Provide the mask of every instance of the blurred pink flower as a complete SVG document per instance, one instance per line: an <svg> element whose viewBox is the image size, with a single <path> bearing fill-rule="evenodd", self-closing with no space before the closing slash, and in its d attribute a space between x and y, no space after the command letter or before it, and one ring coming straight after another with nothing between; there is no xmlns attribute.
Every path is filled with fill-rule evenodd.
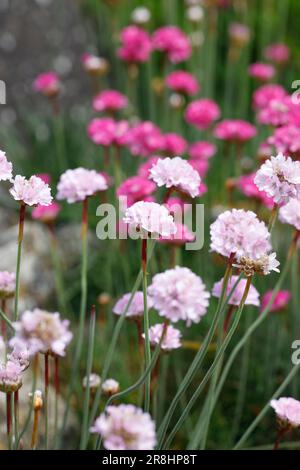
<svg viewBox="0 0 300 470"><path fill-rule="evenodd" d="M128 105L128 101L127 97L123 95L123 94L116 90L104 90L94 97L93 102L93 107L95 111L102 112L115 112L120 110L124 108Z"/></svg>
<svg viewBox="0 0 300 470"><path fill-rule="evenodd" d="M166 78L166 85L172 90L178 93L181 93L185 95L190 96L195 94L199 91L199 87L197 79L190 73L182 70L178 70L170 73Z"/></svg>
<svg viewBox="0 0 300 470"><path fill-rule="evenodd" d="M113 144L117 145L118 146L126 146L128 142L129 136L129 131L130 127L128 121L125 120L115 121L115 128L113 140Z"/></svg>
<svg viewBox="0 0 300 470"><path fill-rule="evenodd" d="M188 162L198 173L202 179L206 175L209 168L209 164L208 160L194 159L189 159Z"/></svg>
<svg viewBox="0 0 300 470"><path fill-rule="evenodd" d="M56 202L52 202L49 206L45 206L39 205L34 208L31 215L33 219L39 220L44 223L48 223L54 221L57 217L61 209L60 205Z"/></svg>
<svg viewBox="0 0 300 470"><path fill-rule="evenodd" d="M4 364L0 363L0 391L7 393L11 393L17 391L22 385L22 374L23 370L21 366L18 362L9 360Z"/></svg>
<svg viewBox="0 0 300 470"><path fill-rule="evenodd" d="M270 144L274 146L277 152L281 152L285 154L298 154L300 151L300 136L299 127L291 124L289 124L276 128L272 136L269 137L267 141Z"/></svg>
<svg viewBox="0 0 300 470"><path fill-rule="evenodd" d="M228 303L231 305L239 306L243 296L245 289L246 283L247 283L246 279L241 279L234 291ZM245 305L251 305L258 306L260 305L259 294L255 287L251 284L246 300ZM215 297L220 298L222 291L223 282L223 278L214 284L212 291L212 295ZM235 275L231 276L227 286L226 292L226 296L228 296L233 288L238 279L238 276Z"/></svg>
<svg viewBox="0 0 300 470"><path fill-rule="evenodd" d="M186 210L185 205L183 200L177 197L170 197L165 203L165 205L168 209L170 213L174 216L176 221L176 215L181 216L185 211Z"/></svg>
<svg viewBox="0 0 300 470"><path fill-rule="evenodd" d="M90 121L87 131L89 137L96 145L110 146L114 141L116 130L116 122L111 118L95 118Z"/></svg>
<svg viewBox="0 0 300 470"><path fill-rule="evenodd" d="M264 51L265 58L273 62L279 64L287 63L290 57L290 52L289 47L282 43L277 43L269 45Z"/></svg>
<svg viewBox="0 0 300 470"><path fill-rule="evenodd" d="M162 52L166 53L166 54L171 63L178 63L187 60L191 56L192 50L190 42L186 34L182 30L175 26L163 26L155 31L152 37L153 48Z"/></svg>
<svg viewBox="0 0 300 470"><path fill-rule="evenodd" d="M216 154L217 149L215 145L209 142L204 141L200 141L194 143L190 145L189 150L189 154L192 160L193 159L207 160Z"/></svg>
<svg viewBox="0 0 300 470"><path fill-rule="evenodd" d="M291 298L291 294L290 291L286 290L282 290L277 292L269 310L270 312L274 312L282 310L287 306ZM273 290L268 290L264 295L262 299L261 307L261 311L262 311L266 308L270 301L273 294Z"/></svg>
<svg viewBox="0 0 300 470"><path fill-rule="evenodd" d="M217 124L214 130L214 135L218 138L226 141L237 142L244 142L249 140L255 136L257 131L255 127L251 124L246 121L240 120L231 120L227 119Z"/></svg>
<svg viewBox="0 0 300 470"><path fill-rule="evenodd" d="M274 126L281 126L288 123L290 114L291 104L291 98L288 96L280 99L274 99L270 100L268 104L259 110L257 115L257 119L260 124Z"/></svg>
<svg viewBox="0 0 300 470"><path fill-rule="evenodd" d="M300 401L294 399L290 397L282 397L277 400L273 399L270 403L270 406L274 409L276 414L278 418L286 424L291 426L296 427L300 426Z"/></svg>
<svg viewBox="0 0 300 470"><path fill-rule="evenodd" d="M13 181L13 185L10 190L10 193L16 201L20 201L27 205L31 206L38 205L49 206L52 201L51 190L49 186L40 178L36 176L31 176L28 180L24 177L20 175L16 175Z"/></svg>
<svg viewBox="0 0 300 470"><path fill-rule="evenodd" d="M123 220L127 224L134 229L140 231L142 236L148 236L148 233L152 233L156 235L168 236L176 231L176 227L172 216L165 206L152 202L138 201L126 210Z"/></svg>
<svg viewBox="0 0 300 470"><path fill-rule="evenodd" d="M272 209L274 205L274 202L272 198L268 197L264 191L260 191L255 184L254 180L256 173L250 173L252 174L243 175L237 179L237 186L240 190L245 196L254 198L260 200L267 208Z"/></svg>
<svg viewBox="0 0 300 470"><path fill-rule="evenodd" d="M230 23L228 31L231 38L233 40L238 44L241 45L248 43L250 39L251 34L248 26L244 24L235 22L231 22L233 23Z"/></svg>
<svg viewBox="0 0 300 470"><path fill-rule="evenodd" d="M138 175L144 178L148 178L150 174L150 170L154 164L156 164L159 159L163 157L157 156L152 156L148 158L146 162L141 164L138 169Z"/></svg>
<svg viewBox="0 0 300 470"><path fill-rule="evenodd" d="M171 325L167 325L165 332L164 337L161 344L161 349L168 352L169 351L180 348L182 346L181 341L181 337L182 335L180 331ZM155 324L149 328L149 338L151 346L155 347L159 344L163 334L164 330L164 324ZM145 338L145 334L142 334L142 337Z"/></svg>
<svg viewBox="0 0 300 470"><path fill-rule="evenodd" d="M118 187L116 192L118 196L127 196L127 205L130 206L134 203L140 200L145 200L143 199L153 193L156 189L156 185L148 179L138 176L132 176L123 181L119 187Z"/></svg>
<svg viewBox="0 0 300 470"><path fill-rule="evenodd" d="M57 200L65 200L69 203L79 202L84 200L88 197L93 195L98 192L106 190L108 186L104 177L99 173L94 170L89 170L81 167L74 169L70 169L61 175L57 187Z"/></svg>
<svg viewBox="0 0 300 470"><path fill-rule="evenodd" d="M267 106L271 100L281 100L287 96L287 92L285 90L281 85L275 84L266 84L255 90L253 94L253 106L255 109L259 109L263 108Z"/></svg>
<svg viewBox="0 0 300 470"><path fill-rule="evenodd" d="M13 176L12 173L12 168L13 170L12 163L7 160L6 153L0 150L0 181L9 180L11 180Z"/></svg>
<svg viewBox="0 0 300 470"><path fill-rule="evenodd" d="M10 272L6 271L0 271L0 297L1 299L11 297L14 295L15 291L16 284L16 280L15 273Z"/></svg>
<svg viewBox="0 0 300 470"><path fill-rule="evenodd" d="M106 412L101 414L96 420L91 429L91 433L96 433L102 436L105 449L112 450L154 450L156 442L155 424L148 413L146 413L141 409L129 404L122 404L117 406L110 406L106 407Z"/></svg>
<svg viewBox="0 0 300 470"><path fill-rule="evenodd" d="M272 65L264 63L254 63L249 66L248 72L249 70L249 75L258 80L264 82L268 81L274 77L275 73L275 69Z"/></svg>
<svg viewBox="0 0 300 470"><path fill-rule="evenodd" d="M58 76L55 72L49 71L51 72L46 72L39 75L37 77L34 81L33 86L35 90L49 97L56 95L59 91L60 87L60 84Z"/></svg>
<svg viewBox="0 0 300 470"><path fill-rule="evenodd" d="M164 186L168 188L174 187L188 194L192 197L199 195L199 188L201 181L201 179L199 175L188 162L180 157L168 158L160 159L150 170L150 174L149 178L154 180L158 187Z"/></svg>
<svg viewBox="0 0 300 470"><path fill-rule="evenodd" d="M168 236L164 236L159 239L159 243L163 243L175 245L183 245L188 242L191 242L195 240L195 236L189 229L186 225L179 223L175 222L176 230L176 232Z"/></svg>
<svg viewBox="0 0 300 470"><path fill-rule="evenodd" d="M216 120L220 117L220 109L218 105L212 100L208 99L200 99L190 103L187 107L185 113L185 118L188 123L192 125L201 130L205 130Z"/></svg>
<svg viewBox="0 0 300 470"><path fill-rule="evenodd" d="M126 314L126 317L131 317L131 318L143 316L144 312L143 291L137 291L134 295L130 305ZM112 310L116 315L122 315L124 312L131 296L131 293L126 293L117 301ZM148 297L147 302L149 310L153 305L152 299Z"/></svg>
<svg viewBox="0 0 300 470"><path fill-rule="evenodd" d="M192 272L189 268L176 266L174 269L170 269L155 275L152 280L152 284L148 288L148 293L153 301L153 306L158 312L162 316L173 322L184 320L189 327L192 323L199 323L202 317L206 314L210 295L206 289L202 279Z"/></svg>
<svg viewBox="0 0 300 470"><path fill-rule="evenodd" d="M43 182L49 185L50 185L51 181L51 175L48 173L40 173L35 175L40 178Z"/></svg>
<svg viewBox="0 0 300 470"><path fill-rule="evenodd" d="M163 138L164 138L163 150L167 155L172 156L173 156L185 153L185 152L187 148L187 143L185 139L181 136L175 133L166 133L168 134L164 134Z"/></svg>
<svg viewBox="0 0 300 470"><path fill-rule="evenodd" d="M279 212L279 218L282 223L286 223L293 226L296 230L300 231L300 201L297 199L292 198L288 201L286 205L280 207Z"/></svg>
<svg viewBox="0 0 300 470"><path fill-rule="evenodd" d="M132 25L122 29L120 37L122 46L118 50L118 56L123 60L129 63L135 63L146 62L149 58L152 50L152 46L151 39L147 31L137 26Z"/></svg>
<svg viewBox="0 0 300 470"><path fill-rule="evenodd" d="M137 124L131 128L128 132L128 146L131 153L135 156L143 156L147 157L156 152L163 149L164 145L164 139L163 135L160 130L156 125L149 121L145 121Z"/></svg>
<svg viewBox="0 0 300 470"><path fill-rule="evenodd" d="M81 57L81 61L84 68L89 74L94 75L104 75L108 70L109 66L107 60L101 57L96 56L91 54L86 53Z"/></svg>

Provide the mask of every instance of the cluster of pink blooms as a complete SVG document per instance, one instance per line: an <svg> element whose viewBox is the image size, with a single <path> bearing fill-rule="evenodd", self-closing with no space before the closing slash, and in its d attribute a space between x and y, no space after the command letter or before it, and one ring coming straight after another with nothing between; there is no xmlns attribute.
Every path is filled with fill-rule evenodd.
<svg viewBox="0 0 300 470"><path fill-rule="evenodd" d="M95 111L102 112L116 112L125 108L128 104L128 100L126 96L116 90L105 90L100 93L94 97L93 102L93 107Z"/></svg>
<svg viewBox="0 0 300 470"><path fill-rule="evenodd" d="M261 109L269 105L269 103L273 100L279 101L285 98L287 94L285 90L281 85L275 84L266 84L257 89L253 94L253 105L255 109Z"/></svg>
<svg viewBox="0 0 300 470"><path fill-rule="evenodd" d="M139 232L142 238L148 237L149 233L154 237L161 235L162 237L169 236L176 232L176 226L174 222L173 217L165 206L152 202L138 201L126 210L123 221L129 225L129 229L133 229L135 232Z"/></svg>
<svg viewBox="0 0 300 470"><path fill-rule="evenodd" d="M280 311L287 307L288 304L291 298L291 294L290 291L286 290L279 290L275 295L274 300L273 300L269 309L270 312L275 312ZM273 291L269 289L264 295L262 299L261 306L261 310L263 311L268 305L273 295Z"/></svg>
<svg viewBox="0 0 300 470"><path fill-rule="evenodd" d="M235 288L232 294L228 303L235 306L239 306L243 296L245 289L246 283L246 279L241 279ZM258 306L260 305L259 294L255 287L251 285L244 305L251 305ZM223 282L223 278L214 284L212 291L212 295L215 297L220 298L222 291ZM228 296L238 280L238 276L234 275L230 279L227 286L226 292L226 296Z"/></svg>
<svg viewBox="0 0 300 470"><path fill-rule="evenodd" d="M163 335L163 339L161 343L161 349L167 352L181 347L181 332L177 329L170 325L165 326L164 324L155 324L149 328L149 340L152 347L157 346L160 342ZM143 339L145 336L143 333Z"/></svg>
<svg viewBox="0 0 300 470"><path fill-rule="evenodd" d="M175 92L180 93L184 95L191 96L197 94L199 90L199 85L197 79L190 73L182 70L178 70L170 73L166 78L166 84L169 88Z"/></svg>
<svg viewBox="0 0 300 470"><path fill-rule="evenodd" d="M218 105L212 100L203 98L192 102L187 106L185 113L185 118L188 124L190 124L201 130L204 130L210 127L215 120L219 119L221 113Z"/></svg>
<svg viewBox="0 0 300 470"><path fill-rule="evenodd" d="M282 43L276 43L268 46L266 48L264 52L265 58L277 64L283 64L287 62L289 60L290 54L289 47Z"/></svg>
<svg viewBox="0 0 300 470"><path fill-rule="evenodd" d="M4 152L0 150L0 181L11 180L12 178L12 164L7 159L5 152Z"/></svg>
<svg viewBox="0 0 300 470"><path fill-rule="evenodd" d="M13 273L6 271L0 271L0 299L12 297L14 295L16 284L16 280L15 273Z"/></svg>
<svg viewBox="0 0 300 470"><path fill-rule="evenodd" d="M216 152L216 146L212 143L205 141L199 141L190 145L189 150L189 154L192 159L199 160L207 160L214 156Z"/></svg>
<svg viewBox="0 0 300 470"><path fill-rule="evenodd" d="M102 413L96 420L90 431L101 435L103 439L104 447L109 450L153 450L156 444L156 438L155 425L148 413L145 413L140 409L132 405L123 404L116 406L108 406L105 413Z"/></svg>
<svg viewBox="0 0 300 470"><path fill-rule="evenodd" d="M58 76L55 72L49 71L51 72L46 72L39 75L37 77L34 82L33 86L35 90L49 97L54 96L59 92L60 88L60 82Z"/></svg>
<svg viewBox="0 0 300 470"><path fill-rule="evenodd" d="M10 190L10 192L14 199L23 203L30 206L40 205L45 206L49 206L52 201L51 190L48 184L44 183L42 179L34 175L27 179L20 175L16 175L13 181L13 185Z"/></svg>
<svg viewBox="0 0 300 470"><path fill-rule="evenodd" d="M189 229L185 224L182 224L178 222L176 223L175 221L176 231L176 232L168 236L164 236L159 239L160 243L164 243L176 245L178 246L183 245L186 243L191 242L195 240L195 236Z"/></svg>
<svg viewBox="0 0 300 470"><path fill-rule="evenodd" d="M164 138L163 150L167 155L171 155L172 156L181 154L185 153L185 152L187 148L187 143L185 139L181 136L175 133L166 133L163 138Z"/></svg>
<svg viewBox="0 0 300 470"><path fill-rule="evenodd" d="M270 405L274 409L277 416L280 421L286 426L286 425L290 426L294 428L300 426L300 401L290 397L282 397L277 400L275 399L271 400Z"/></svg>
<svg viewBox="0 0 300 470"><path fill-rule="evenodd" d="M174 26L165 26L156 30L153 35L152 40L153 48L160 51L165 53L170 61L170 62L174 63L178 63L186 60L191 56L192 50L190 42L188 38L184 32L178 28Z"/></svg>
<svg viewBox="0 0 300 470"><path fill-rule="evenodd" d="M164 139L163 135L160 130L156 125L149 121L145 121L137 124L132 127L129 131L127 141L130 152L135 156L142 156L146 157L164 148Z"/></svg>
<svg viewBox="0 0 300 470"><path fill-rule="evenodd" d="M56 202L54 200L49 206L37 205L33 210L31 215L33 219L38 220L46 224L48 224L52 222L56 219L58 215L61 210L61 206Z"/></svg>
<svg viewBox="0 0 300 470"><path fill-rule="evenodd" d="M143 316L144 310L143 291L137 291L134 295L132 300L126 313L126 317L135 318ZM113 312L118 315L123 315L131 297L131 293L127 293L122 296L116 303L113 308ZM148 297L147 302L148 308L152 308L153 304L150 297Z"/></svg>
<svg viewBox="0 0 300 470"><path fill-rule="evenodd" d="M57 188L57 199L62 200L66 200L70 203L78 202L82 201L98 192L106 190L108 186L105 178L94 170L89 170L80 167L73 170L68 170L61 175Z"/></svg>
<svg viewBox="0 0 300 470"><path fill-rule="evenodd" d="M265 191L260 191L254 182L254 179L257 173L250 173L252 174L243 175L237 179L237 186L242 193L246 196L255 199L259 201L268 208L272 209L274 205L274 202L272 198L268 197Z"/></svg>
<svg viewBox="0 0 300 470"><path fill-rule="evenodd" d="M270 64L263 63L257 62L258 63L254 63L249 66L249 75L258 80L262 82L265 82L270 80L274 77L275 73L275 68Z"/></svg>
<svg viewBox="0 0 300 470"><path fill-rule="evenodd" d="M148 60L152 50L152 44L150 36L145 30L137 26L133 25L125 28L121 31L121 46L118 50L118 56L123 60L128 63L140 63L145 62Z"/></svg>
<svg viewBox="0 0 300 470"><path fill-rule="evenodd" d="M297 231L300 231L300 201L297 199L291 198L288 203L283 206L279 209L279 218L281 222L286 223L293 226Z"/></svg>
<svg viewBox="0 0 300 470"><path fill-rule="evenodd" d="M232 142L245 142L253 138L256 134L256 128L251 124L246 121L240 120L231 120L227 119L217 124L214 130L214 135L219 139Z"/></svg>
<svg viewBox="0 0 300 470"><path fill-rule="evenodd" d="M0 391L7 393L12 393L18 390L22 385L22 375L25 370L29 365L29 353L26 347L19 348L21 347L15 346L11 353L7 355L7 359L6 363L0 363Z"/></svg>
<svg viewBox="0 0 300 470"><path fill-rule="evenodd" d="M117 196L127 196L127 206L130 206L136 202L142 200L151 202L152 198L150 196L156 189L156 184L144 177L138 176L132 176L123 181L119 187L118 187L116 192Z"/></svg>
<svg viewBox="0 0 300 470"><path fill-rule="evenodd" d="M293 124L289 124L282 126L275 129L273 135L268 138L268 143L273 145L277 152L281 152L287 155L290 154L296 154L298 157L300 150L300 142L299 131L300 127Z"/></svg>

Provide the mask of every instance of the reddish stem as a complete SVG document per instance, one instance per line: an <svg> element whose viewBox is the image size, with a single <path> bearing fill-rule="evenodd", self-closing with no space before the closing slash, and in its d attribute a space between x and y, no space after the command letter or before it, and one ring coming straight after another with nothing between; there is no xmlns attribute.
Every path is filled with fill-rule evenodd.
<svg viewBox="0 0 300 470"><path fill-rule="evenodd" d="M147 263L147 238L143 238L142 241L142 250L141 255L142 267L143 273L146 273Z"/></svg>
<svg viewBox="0 0 300 470"><path fill-rule="evenodd" d="M7 420L7 433L9 444L9 448L11 445L11 434L12 424L11 405L11 393L6 393L6 402Z"/></svg>
<svg viewBox="0 0 300 470"><path fill-rule="evenodd" d="M22 242L23 239L24 227L25 218L26 206L25 204L21 203L20 207L19 216L19 230L18 239L18 243Z"/></svg>
<svg viewBox="0 0 300 470"><path fill-rule="evenodd" d="M276 440L275 441L274 445L273 450L277 450L279 449L279 445L281 441L284 436L290 429L290 427L285 427L281 429L279 429Z"/></svg>
<svg viewBox="0 0 300 470"><path fill-rule="evenodd" d="M54 361L54 381L55 391L58 396L60 392L59 369L59 357L56 355L55 354Z"/></svg>
<svg viewBox="0 0 300 470"><path fill-rule="evenodd" d="M82 238L84 238L86 236L88 228L88 198L85 198L82 205Z"/></svg>

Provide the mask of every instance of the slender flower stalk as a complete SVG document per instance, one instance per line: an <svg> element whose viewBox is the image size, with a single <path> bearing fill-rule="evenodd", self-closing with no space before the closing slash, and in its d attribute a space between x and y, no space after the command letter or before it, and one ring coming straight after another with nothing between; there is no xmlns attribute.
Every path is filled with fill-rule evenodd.
<svg viewBox="0 0 300 470"><path fill-rule="evenodd" d="M1 334L3 338L4 341L6 341L7 335L7 324L4 318L1 318ZM1 304L1 313L2 311L5 316L6 308L6 299L2 299Z"/></svg>
<svg viewBox="0 0 300 470"><path fill-rule="evenodd" d="M12 448L12 411L11 406L12 394L10 393L6 393L6 413L7 429L8 447L10 451Z"/></svg>
<svg viewBox="0 0 300 470"><path fill-rule="evenodd" d="M275 441L273 450L278 450L279 448L280 443L282 439L285 435L286 434L290 431L290 426L286 426L281 429L278 430L278 433Z"/></svg>
<svg viewBox="0 0 300 470"><path fill-rule="evenodd" d="M15 298L14 311L14 315L13 316L15 322L16 320L17 322L19 313L18 312L19 301L20 283L20 271L21 263L22 247L24 231L25 215L26 209L26 205L22 202L20 203L19 216L19 220L18 243L17 257L16 274L16 281Z"/></svg>
<svg viewBox="0 0 300 470"><path fill-rule="evenodd" d="M54 378L55 398L55 407L54 426L54 430L55 436L57 435L58 427L58 411L60 390L59 369L59 356L55 355L54 358Z"/></svg>
<svg viewBox="0 0 300 470"><path fill-rule="evenodd" d="M143 290L144 312L144 324L145 346L145 368L148 367L151 360L151 353L149 335L149 315L147 301L147 238L142 238L142 249L141 258L143 277ZM151 384L151 376L150 373L146 380L145 391L145 398L144 409L148 412L150 408Z"/></svg>
<svg viewBox="0 0 300 470"><path fill-rule="evenodd" d="M18 445L19 439L18 440L19 428L19 392L18 390L14 392L14 436L15 448L18 449Z"/></svg>
<svg viewBox="0 0 300 470"><path fill-rule="evenodd" d="M53 224L47 224L49 231L51 251L52 258L54 271L55 283L56 290L58 302L59 312L66 314L67 312L67 305L65 293L65 288L63 280L62 272L61 267L61 261L59 256L58 245L54 227Z"/></svg>

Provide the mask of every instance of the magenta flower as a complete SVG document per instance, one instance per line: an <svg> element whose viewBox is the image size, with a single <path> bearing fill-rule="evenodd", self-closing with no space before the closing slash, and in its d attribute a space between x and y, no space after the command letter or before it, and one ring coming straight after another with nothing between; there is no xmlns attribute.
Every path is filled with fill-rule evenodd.
<svg viewBox="0 0 300 470"><path fill-rule="evenodd" d="M169 236L177 230L172 216L165 206L152 202L138 201L126 210L123 221L130 226L128 227L140 232L142 238L148 237L149 232L155 236L159 235L164 236Z"/></svg>
<svg viewBox="0 0 300 470"><path fill-rule="evenodd" d="M289 122L290 114L290 110L292 105L290 96L285 97L280 99L273 99L264 107L260 109L257 115L257 119L260 124L274 126L281 126Z"/></svg>
<svg viewBox="0 0 300 470"><path fill-rule="evenodd" d="M297 199L292 199L294 198L290 199L288 203L281 207L280 206L279 213L279 218L282 223L286 223L293 226L296 230L300 231L300 201Z"/></svg>
<svg viewBox="0 0 300 470"><path fill-rule="evenodd" d="M59 92L60 88L60 84L58 76L55 72L49 71L51 72L46 72L39 75L37 77L34 81L33 86L35 90L43 94L48 97L50 97L54 96Z"/></svg>
<svg viewBox="0 0 300 470"><path fill-rule="evenodd" d="M204 130L211 126L212 123L220 117L220 109L218 105L212 100L208 99L200 99L190 103L187 107L185 113L185 118L187 122L192 125L201 130Z"/></svg>
<svg viewBox="0 0 300 470"><path fill-rule="evenodd" d="M157 163L157 161L162 157L158 156L152 156L147 159L147 161L141 164L138 169L138 175L143 178L149 178L150 172L151 169L153 165Z"/></svg>
<svg viewBox="0 0 300 470"><path fill-rule="evenodd" d="M34 208L32 212L32 218L36 220L40 220L42 222L47 224L52 222L56 219L58 215L61 210L61 208L59 204L55 202L52 202L49 206L45 206L39 205Z"/></svg>
<svg viewBox="0 0 300 470"><path fill-rule="evenodd" d="M264 163L257 172L254 181L259 190L265 191L267 195L273 199L276 204L287 202L291 198L295 198L300 196L300 162L296 162L280 153L275 158L273 156Z"/></svg>
<svg viewBox="0 0 300 470"><path fill-rule="evenodd" d="M272 209L274 205L274 202L272 198L268 197L264 191L260 191L255 184L254 180L256 173L250 173L252 174L243 175L237 179L237 186L244 195L248 197L254 198L258 200L269 209Z"/></svg>
<svg viewBox="0 0 300 470"><path fill-rule="evenodd" d="M104 90L94 97L93 102L93 107L95 111L102 112L115 112L120 110L124 108L128 105L128 98L116 90Z"/></svg>
<svg viewBox="0 0 300 470"><path fill-rule="evenodd" d="M16 175L13 181L13 185L10 190L10 193L16 201L19 201L27 205L31 206L40 205L45 206L49 206L52 201L51 190L48 184L44 183L42 179L34 175L29 178L28 180L24 177L20 175Z"/></svg>
<svg viewBox="0 0 300 470"><path fill-rule="evenodd" d="M267 106L271 100L281 100L287 96L286 92L282 86L277 84L266 84L255 90L253 94L253 106L255 109L259 109L263 108Z"/></svg>
<svg viewBox="0 0 300 470"><path fill-rule="evenodd" d="M156 444L156 440L155 425L148 413L144 413L141 409L131 405L122 404L117 406L107 406L106 413L102 413L96 420L91 430L92 433L96 433L102 436L105 448L109 450L153 450Z"/></svg>
<svg viewBox="0 0 300 470"><path fill-rule="evenodd" d="M95 118L90 121L87 131L89 138L97 145L109 146L113 143L115 136L116 129L116 125L115 121L111 118Z"/></svg>
<svg viewBox="0 0 300 470"><path fill-rule="evenodd" d="M262 82L264 82L268 81L274 77L275 73L275 69L272 65L264 63L254 63L249 66L248 72L249 71L250 76Z"/></svg>
<svg viewBox="0 0 300 470"><path fill-rule="evenodd" d="M189 159L188 162L193 168L195 170L196 170L201 178L205 177L207 173L209 168L209 164L208 160L194 159ZM199 197L201 192L199 188Z"/></svg>
<svg viewBox="0 0 300 470"><path fill-rule="evenodd" d="M180 157L175 157L173 158L169 158L159 159L157 163L150 168L150 174L149 178L154 180L158 187L164 186L167 188L176 188L188 194L192 197L199 195L199 188L201 181L201 179L199 175L188 162Z"/></svg>
<svg viewBox="0 0 300 470"><path fill-rule="evenodd" d="M292 427L296 427L300 426L300 401L294 399L290 397L282 397L277 400L274 399L270 401L270 406L274 409L277 416L284 424Z"/></svg>
<svg viewBox="0 0 300 470"><path fill-rule="evenodd" d="M266 49L265 48L264 54L266 58L267 59L277 64L282 64L287 63L290 57L290 52L288 46L282 43L277 43L269 45Z"/></svg>
<svg viewBox="0 0 300 470"><path fill-rule="evenodd" d="M51 175L47 173L40 173L35 175L40 178L44 183L49 185L50 187L51 179Z"/></svg>
<svg viewBox="0 0 300 470"><path fill-rule="evenodd" d="M113 140L113 144L117 146L125 146L128 144L129 138L129 131L130 127L128 121L125 120L115 121L115 128Z"/></svg>
<svg viewBox="0 0 300 470"><path fill-rule="evenodd" d="M270 312L273 312L280 311L287 307L288 304L291 298L291 294L290 291L286 290L282 290L277 292L273 301L269 309ZM268 305L273 294L273 290L268 290L264 295L262 299L261 307L261 311L263 311L267 306Z"/></svg>
<svg viewBox="0 0 300 470"><path fill-rule="evenodd" d="M144 313L143 292L138 290L134 295L125 317L133 318L142 317ZM113 308L112 312L118 315L123 314L131 296L131 293L127 293L122 296L116 303ZM153 304L152 299L148 296L148 308L152 308Z"/></svg>
<svg viewBox="0 0 300 470"><path fill-rule="evenodd" d="M197 79L190 73L182 70L178 70L170 73L166 78L166 85L172 90L177 93L181 93L181 94L189 96L197 94L199 90L199 85Z"/></svg>
<svg viewBox="0 0 300 470"><path fill-rule="evenodd" d="M155 348L159 344L163 334L165 328L165 331L164 337L161 344L161 349L167 352L176 349L180 348L182 346L181 339L181 332L177 329L171 325L167 325L166 330L164 324L155 324L149 328L149 338L151 346ZM142 337L145 338L145 334L142 334Z"/></svg>
<svg viewBox="0 0 300 470"><path fill-rule="evenodd" d="M217 150L216 146L213 144L209 142L204 141L200 141L194 143L190 145L189 150L189 154L192 159L207 160L214 156Z"/></svg>
<svg viewBox="0 0 300 470"><path fill-rule="evenodd" d="M65 200L69 203L79 202L85 200L87 197L92 196L98 192L106 190L108 186L105 178L94 170L90 170L80 167L76 169L68 170L61 175L57 188L57 200Z"/></svg>
<svg viewBox="0 0 300 470"><path fill-rule="evenodd" d="M178 215L179 216L180 216L185 212L186 208L183 200L177 197L170 197L165 203L165 205L168 209L171 214L175 217Z"/></svg>
<svg viewBox="0 0 300 470"><path fill-rule="evenodd" d="M187 148L187 143L185 139L181 136L175 133L168 133L163 135L164 141L163 150L167 155L171 155L172 156L181 154L185 153L185 152Z"/></svg>
<svg viewBox="0 0 300 470"><path fill-rule="evenodd" d="M168 236L162 237L158 240L162 243L164 243L176 245L182 245L188 242L191 242L195 240L195 236L189 229L186 225L179 223L175 223L176 227L176 231L175 233Z"/></svg>
<svg viewBox="0 0 300 470"><path fill-rule="evenodd" d="M150 179L143 178L139 176L135 176L125 179L118 188L116 192L118 196L127 196L127 205L130 206L134 203L141 200L153 193L156 189L156 184L148 180Z"/></svg>
<svg viewBox="0 0 300 470"><path fill-rule="evenodd" d="M0 150L0 181L9 180L11 180L13 176L12 175L12 163L8 161L6 156L5 152L4 152Z"/></svg>
<svg viewBox="0 0 300 470"><path fill-rule="evenodd" d="M231 305L239 306L243 296L245 289L246 283L247 283L246 279L241 279L234 291L228 303ZM258 306L260 305L259 294L255 287L251 285L244 305L251 305ZM212 291L212 295L215 297L220 298L222 291L223 282L223 278L214 284ZM238 276L233 275L230 279L227 286L226 292L226 296L228 296L238 279Z"/></svg>
<svg viewBox="0 0 300 470"><path fill-rule="evenodd" d="M142 156L146 157L164 148L164 137L159 128L150 121L145 121L137 124L130 129L128 133L128 146L131 153L135 156Z"/></svg>
<svg viewBox="0 0 300 470"><path fill-rule="evenodd" d="M152 284L148 288L148 295L152 298L153 306L158 312L162 316L173 322L181 320L185 321L188 327L193 323L198 323L206 313L209 302L208 301L210 294L206 289L202 279L192 272L189 268L176 266L174 269L170 269L155 275L152 280Z"/></svg>
<svg viewBox="0 0 300 470"><path fill-rule="evenodd" d="M285 154L298 154L300 151L300 138L299 127L293 124L289 124L280 127L275 130L272 136L268 138L267 142L275 147L277 152L281 152Z"/></svg>
<svg viewBox="0 0 300 470"><path fill-rule="evenodd" d="M15 273L13 273L6 271L0 271L0 299L7 298L14 296L16 285L16 278Z"/></svg>
<svg viewBox="0 0 300 470"><path fill-rule="evenodd" d="M137 63L146 62L149 58L152 50L152 46L151 39L148 33L143 29L137 26L131 26L124 28L121 32L120 38L122 46L118 50L118 56L126 62L131 63Z"/></svg>
<svg viewBox="0 0 300 470"><path fill-rule="evenodd" d="M153 48L160 51L165 53L170 61L170 62L174 63L178 63L187 60L191 56L192 50L190 42L188 38L184 32L177 27L173 26L163 26L155 31L153 35L152 40Z"/></svg>
<svg viewBox="0 0 300 470"><path fill-rule="evenodd" d="M214 135L218 138L226 141L237 142L245 142L253 138L256 134L256 128L252 125L246 121L240 120L231 120L227 119L217 124L214 130Z"/></svg>

